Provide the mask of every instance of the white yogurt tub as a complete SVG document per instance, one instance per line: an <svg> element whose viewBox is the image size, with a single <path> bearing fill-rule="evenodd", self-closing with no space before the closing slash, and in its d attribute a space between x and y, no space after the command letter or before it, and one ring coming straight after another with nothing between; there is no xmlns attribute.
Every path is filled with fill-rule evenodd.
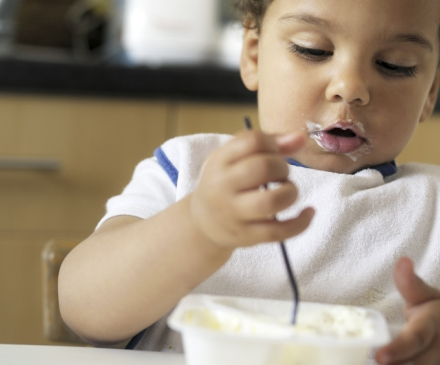
<svg viewBox="0 0 440 365"><path fill-rule="evenodd" d="M296 326L289 325L293 305L291 301L200 295L190 295L182 299L168 319L168 324L172 329L181 332L187 365L344 365L364 365L371 350L390 341L389 331L383 315L376 311L364 308L304 302L300 303Z"/></svg>

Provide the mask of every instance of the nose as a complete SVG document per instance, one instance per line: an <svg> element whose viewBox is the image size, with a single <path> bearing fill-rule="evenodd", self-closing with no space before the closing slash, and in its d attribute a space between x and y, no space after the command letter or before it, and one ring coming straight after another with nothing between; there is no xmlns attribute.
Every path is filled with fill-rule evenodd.
<svg viewBox="0 0 440 365"><path fill-rule="evenodd" d="M338 65L333 71L332 75L326 90L326 100L333 102L344 102L348 104L360 106L367 105L370 101L370 93L367 81L367 77L359 65L355 64L358 63L354 61Z"/></svg>

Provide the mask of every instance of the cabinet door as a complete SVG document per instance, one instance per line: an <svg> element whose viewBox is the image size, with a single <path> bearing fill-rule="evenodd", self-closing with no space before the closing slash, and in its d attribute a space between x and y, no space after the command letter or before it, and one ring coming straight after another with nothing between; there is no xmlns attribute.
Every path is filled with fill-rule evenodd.
<svg viewBox="0 0 440 365"><path fill-rule="evenodd" d="M397 163L401 164L409 162L419 162L440 165L440 153L438 140L440 135L440 114L434 114L431 118L424 122L419 124L415 133L412 139L405 149L397 159Z"/></svg>
<svg viewBox="0 0 440 365"><path fill-rule="evenodd" d="M172 122L171 128L173 135L183 135L199 133L218 133L233 134L244 129L243 118L249 115L256 129L258 126L258 117L256 105L252 104L241 105L237 104L203 103L181 103L176 105L171 118Z"/></svg>
<svg viewBox="0 0 440 365"><path fill-rule="evenodd" d="M166 103L154 103L114 100L22 97L6 97L0 97L0 136L5 136L0 142L0 229L28 230L92 230L104 212L105 201L111 196L119 193L128 182L135 166L139 161L152 155L153 149L166 139L167 107ZM59 165L55 170L38 169L38 162L53 161ZM2 162L14 160L19 161L16 169L2 166ZM26 161L30 167L26 169ZM32 161L36 167L32 168Z"/></svg>
<svg viewBox="0 0 440 365"><path fill-rule="evenodd" d="M151 156L154 149L166 140L168 111L166 103L120 100L15 96L1 95L0 100L0 343L49 344L43 334L41 254L44 245L50 240L56 238L76 239L80 241L89 235L105 212L105 204L109 197L119 193L130 179L136 164L143 159ZM54 169L48 169L47 161L56 163Z"/></svg>

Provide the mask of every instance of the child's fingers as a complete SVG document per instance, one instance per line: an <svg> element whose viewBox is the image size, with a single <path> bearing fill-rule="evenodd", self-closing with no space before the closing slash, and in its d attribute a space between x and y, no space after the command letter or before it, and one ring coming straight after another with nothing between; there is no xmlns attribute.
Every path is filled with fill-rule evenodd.
<svg viewBox="0 0 440 365"><path fill-rule="evenodd" d="M397 288L405 300L407 309L415 305L434 299L440 299L440 291L428 285L420 278L415 274L412 261L408 257L403 257L397 262L394 273L394 278Z"/></svg>
<svg viewBox="0 0 440 365"><path fill-rule="evenodd" d="M406 303L406 313L408 321L401 333L388 345L382 348L377 352L376 357L377 361L381 364L397 364L417 358L416 364L431 364L433 344L439 342L440 328L440 320L439 316L440 310L440 292L426 284L424 281L415 274L412 261L408 258L404 257L397 262L394 273L394 276L397 288L404 299ZM438 352L436 355L438 360L439 355Z"/></svg>
<svg viewBox="0 0 440 365"><path fill-rule="evenodd" d="M415 365L436 365L440 364L439 355L440 344L440 340L438 338L437 340L433 342L431 346L424 352L419 355L414 359L409 363L411 363Z"/></svg>
<svg viewBox="0 0 440 365"><path fill-rule="evenodd" d="M279 149L280 154L285 155L291 154L296 152L302 148L305 144L307 139L307 134L303 133L295 133L297 134L275 135L274 137Z"/></svg>
<svg viewBox="0 0 440 365"><path fill-rule="evenodd" d="M376 354L376 358L379 364L397 364L401 362L408 361L417 357L432 347L438 336L438 323L432 319L430 310L423 310L416 314L409 320L400 334L388 345L379 349Z"/></svg>
<svg viewBox="0 0 440 365"><path fill-rule="evenodd" d="M239 133L233 139L217 150L222 154L221 163L229 165L240 159L252 154L259 153L278 153L279 149L274 139L263 133L258 131L250 131L246 130Z"/></svg>
<svg viewBox="0 0 440 365"><path fill-rule="evenodd" d="M279 182L286 181L288 176L289 171L288 166L284 159L280 156L275 154L255 154L243 160L239 161L230 167L228 174L231 186L234 186L236 191L245 191L251 189L255 189L270 182Z"/></svg>
<svg viewBox="0 0 440 365"><path fill-rule="evenodd" d="M248 235L253 237L252 241L265 242L270 242L281 241L297 235L303 232L309 225L313 217L315 212L313 208L306 208L295 218L284 221L273 221L257 222L248 224Z"/></svg>
<svg viewBox="0 0 440 365"><path fill-rule="evenodd" d="M297 198L298 192L294 184L289 181L280 184L276 189L270 190L254 190L240 194L234 199L234 208L238 216L241 220L252 221L261 221L273 216L282 210L287 208L293 204Z"/></svg>
<svg viewBox="0 0 440 365"><path fill-rule="evenodd" d="M259 153L279 153L284 154L289 153L302 147L304 143L305 138L303 134L291 134L272 136L259 131L247 131L249 130L238 133L233 139L223 146L218 149L218 163L225 164L231 164L240 159L252 154Z"/></svg>
<svg viewBox="0 0 440 365"><path fill-rule="evenodd" d="M439 365L438 357L439 359L438 350L440 344L434 342L426 351L418 354L414 356L406 358L399 357L399 359L389 358L380 358L376 354L376 362L380 365Z"/></svg>

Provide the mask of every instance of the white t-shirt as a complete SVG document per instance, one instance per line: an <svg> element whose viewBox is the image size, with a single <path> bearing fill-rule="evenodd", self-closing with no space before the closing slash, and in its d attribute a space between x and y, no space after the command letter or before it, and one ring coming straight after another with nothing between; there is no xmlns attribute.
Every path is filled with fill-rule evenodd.
<svg viewBox="0 0 440 365"><path fill-rule="evenodd" d="M286 241L286 247L300 288L301 300L306 301L369 307L381 311L387 318L392 333L396 334L404 322L402 309L403 301L395 287L393 279L393 271L396 261L403 256L408 256L414 261L417 274L431 285L440 287L440 167L421 164L409 164L398 167L396 174L385 177L375 169L366 169L351 175L334 173L289 165L291 179L299 189L299 198L295 204L278 215L278 220L296 216L304 207L311 206L315 208L316 214L309 228L301 234ZM132 180L120 195L109 200L107 206L107 213L101 222L114 216L129 215L145 219L161 211L193 191L197 185L203 165L210 152L233 137L224 135L206 134L175 138L169 141L156 151L156 157L142 161L136 168ZM279 245L272 243L237 249L228 262L193 292L199 293L280 299L291 300L292 296ZM137 348L182 351L179 336L164 326L164 320L143 337Z"/></svg>

